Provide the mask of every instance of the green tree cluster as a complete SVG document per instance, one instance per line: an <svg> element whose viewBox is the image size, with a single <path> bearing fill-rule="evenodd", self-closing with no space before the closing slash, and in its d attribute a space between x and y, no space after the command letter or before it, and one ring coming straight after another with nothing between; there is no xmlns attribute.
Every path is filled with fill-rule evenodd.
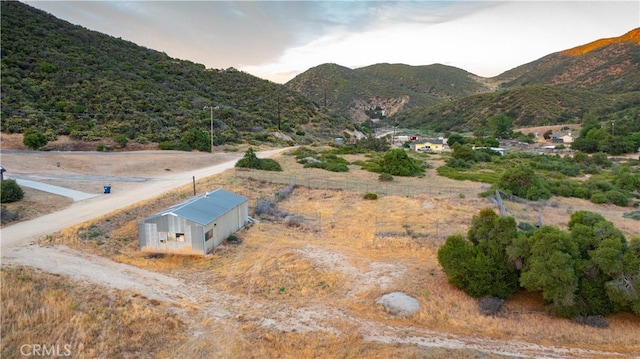
<svg viewBox="0 0 640 359"><path fill-rule="evenodd" d="M535 172L532 167L526 164L519 164L510 170L504 172L498 183L498 187L507 191L517 196L531 200L539 200L551 198L551 192L548 184L546 180Z"/></svg>
<svg viewBox="0 0 640 359"><path fill-rule="evenodd" d="M551 312L557 315L568 317L591 315L606 315L625 310L640 315L640 238L634 237L629 242L618 228L595 212L579 211L573 214L568 224L569 233L547 225L528 232L517 232L514 218L499 217L490 209L484 209L474 218L466 239L460 235L450 236L438 252L438 260L451 283L474 297L490 295L506 299L520 288L541 293Z"/></svg>
<svg viewBox="0 0 640 359"><path fill-rule="evenodd" d="M249 147L242 158L235 165L235 167L256 169L260 170L273 171L282 171L280 164L276 161L272 159L264 159L258 158L253 148Z"/></svg>
<svg viewBox="0 0 640 359"><path fill-rule="evenodd" d="M571 146L573 150L589 153L603 152L612 155L618 155L637 152L640 147L640 125L638 122L638 114L634 114L636 118L633 119L626 117L617 120L606 121L604 127L596 120L587 121L580 131L579 137L575 139Z"/></svg>
<svg viewBox="0 0 640 359"><path fill-rule="evenodd" d="M387 173L396 176L422 176L424 172L423 164L419 161L409 157L404 149L393 149L386 152L378 162L381 173Z"/></svg>
<svg viewBox="0 0 640 359"><path fill-rule="evenodd" d="M448 278L451 283L469 295L475 297L492 296L505 299L511 297L519 287L518 280L518 273L515 267L509 263L506 248L517 234L516 223L512 217L498 217L492 209L488 208L482 210L479 215L473 217L471 227L466 238L461 235L450 236L438 251L438 260Z"/></svg>

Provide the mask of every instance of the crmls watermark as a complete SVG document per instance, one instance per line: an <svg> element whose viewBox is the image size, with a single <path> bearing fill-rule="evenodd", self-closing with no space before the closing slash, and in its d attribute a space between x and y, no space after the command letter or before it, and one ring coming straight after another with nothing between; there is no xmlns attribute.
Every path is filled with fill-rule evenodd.
<svg viewBox="0 0 640 359"><path fill-rule="evenodd" d="M33 357L67 357L71 356L71 345L69 344L62 345L58 344L25 344L20 347L20 353L22 356Z"/></svg>

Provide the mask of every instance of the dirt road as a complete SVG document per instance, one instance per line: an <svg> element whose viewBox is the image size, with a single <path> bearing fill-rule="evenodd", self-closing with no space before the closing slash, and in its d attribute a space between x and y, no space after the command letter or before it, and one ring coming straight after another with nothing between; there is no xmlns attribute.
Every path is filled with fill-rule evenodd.
<svg viewBox="0 0 640 359"><path fill-rule="evenodd" d="M259 302L225 293L216 292L192 282L187 283L181 279L149 271L74 250L64 246L42 247L36 244L37 239L70 226L152 197L191 182L193 176L200 178L216 174L233 167L240 154L236 159L204 168L159 176L137 186L133 191L121 191L78 202L61 211L3 228L1 232L2 263L28 265L48 272L67 276L76 281L93 282L107 287L133 291L150 298L168 302L186 304L198 308L198 317L190 319L192 324L212 318L234 318L239 315L248 316L250 320L264 327L282 331L323 331L347 336L351 333L342 333L331 323L342 322L354 323L365 340L389 344L408 344L430 347L477 350L506 356L521 357L569 358L590 357L622 357L616 353L545 346L523 342L493 340L433 331L414 326L382 324L352 315L345 311L310 302L305 306L292 307L277 301ZM355 277L379 278L378 273L355 273ZM261 157L271 156L286 149L280 149L260 153ZM374 283L360 283L359 290L366 290L368 285L378 285ZM205 333L198 334L205 340L210 334Z"/></svg>
<svg viewBox="0 0 640 359"><path fill-rule="evenodd" d="M120 191L116 189L110 194L84 200L73 204L64 210L46 215L29 221L22 222L2 228L0 235L1 248L3 257L7 251L16 246L26 245L43 236L56 232L74 224L80 223L130 205L143 200L148 199L178 187L186 185L192 182L193 177L198 179L217 174L233 167L242 154L237 154L224 162L208 167L176 173L172 172L168 174L155 177L144 183L136 185L135 190ZM287 148L261 152L259 157L268 157L286 150Z"/></svg>

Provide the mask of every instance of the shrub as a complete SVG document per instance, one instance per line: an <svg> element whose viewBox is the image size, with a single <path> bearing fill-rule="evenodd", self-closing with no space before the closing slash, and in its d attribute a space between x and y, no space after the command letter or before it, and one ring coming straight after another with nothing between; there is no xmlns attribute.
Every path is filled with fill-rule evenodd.
<svg viewBox="0 0 640 359"><path fill-rule="evenodd" d="M119 144L120 148L125 148L128 142L128 140L126 136L124 135L117 135L114 137L114 141Z"/></svg>
<svg viewBox="0 0 640 359"><path fill-rule="evenodd" d="M30 129L24 133L23 140L23 144L29 148L36 150L44 146L48 143L46 136L35 129Z"/></svg>
<svg viewBox="0 0 640 359"><path fill-rule="evenodd" d="M377 200L378 197L377 194L373 193L366 193L363 197L363 199L368 200Z"/></svg>
<svg viewBox="0 0 640 359"><path fill-rule="evenodd" d="M272 159L259 159L260 166L257 169L268 171L282 171L280 164L276 161Z"/></svg>
<svg viewBox="0 0 640 359"><path fill-rule="evenodd" d="M393 175L387 173L383 173L379 175L378 180L381 182L390 182L394 180L394 179Z"/></svg>
<svg viewBox="0 0 640 359"><path fill-rule="evenodd" d="M9 203L19 201L24 198L24 193L21 187L17 184L16 180L10 179L1 181L0 191L1 189L0 198L0 203Z"/></svg>
<svg viewBox="0 0 640 359"><path fill-rule="evenodd" d="M463 159L453 158L451 158L446 161L446 165L453 168L458 168L467 169L471 168L471 164L467 161Z"/></svg>
<svg viewBox="0 0 640 359"><path fill-rule="evenodd" d="M573 197L584 199L590 198L592 194L589 188L586 187L582 185L578 185L573 188Z"/></svg>
<svg viewBox="0 0 640 359"><path fill-rule="evenodd" d="M640 221L640 210L635 210L637 211L625 212L623 215L624 218L627 218Z"/></svg>
<svg viewBox="0 0 640 359"><path fill-rule="evenodd" d="M521 164L516 166L503 174L498 184L500 188L508 191L517 196L531 200L547 199L551 197L551 192L549 188L549 185L544 178L535 173L535 171L528 165Z"/></svg>
<svg viewBox="0 0 640 359"><path fill-rule="evenodd" d="M246 152L243 158L236 163L235 167L248 168L270 171L282 171L280 164L276 161L272 159L261 159L257 157L252 147L250 147Z"/></svg>
<svg viewBox="0 0 640 359"><path fill-rule="evenodd" d="M379 164L381 172L397 176L420 176L424 174L424 169L421 167L420 162L409 157L404 149L393 149L385 153Z"/></svg>
<svg viewBox="0 0 640 359"><path fill-rule="evenodd" d="M608 201L618 206L622 206L623 207L627 206L629 202L629 198L626 194L621 191L617 190L614 189L607 192L605 194Z"/></svg>
<svg viewBox="0 0 640 359"><path fill-rule="evenodd" d="M603 204L608 203L608 199L606 195L605 194L601 192L596 192L598 193L595 193L591 196L590 201L593 203L599 204Z"/></svg>

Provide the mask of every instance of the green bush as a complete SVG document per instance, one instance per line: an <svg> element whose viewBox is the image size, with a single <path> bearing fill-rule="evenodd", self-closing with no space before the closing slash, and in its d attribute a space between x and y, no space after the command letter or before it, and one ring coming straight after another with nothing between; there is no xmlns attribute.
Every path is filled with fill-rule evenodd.
<svg viewBox="0 0 640 359"><path fill-rule="evenodd" d="M23 136L23 144L29 148L36 150L44 146L49 142L45 135L36 130L32 128L25 132Z"/></svg>
<svg viewBox="0 0 640 359"><path fill-rule="evenodd" d="M548 310L557 315L567 317L595 315L606 315L619 311L627 311L640 314L640 293L635 290L640 284L640 238L634 236L628 241L622 232L596 212L576 211L567 224L568 232L546 225L538 229L522 223L517 227L527 233L514 233L515 221L506 217L498 217L491 208L474 217L466 239L463 235L450 236L438 252L438 260L450 282L471 296L482 296L497 291L496 297L509 298L519 286L529 291L539 292L547 304Z"/></svg>
<svg viewBox="0 0 640 359"><path fill-rule="evenodd" d="M0 188L1 192L0 197L0 203L9 203L19 201L24 198L24 193L21 187L17 184L16 180L11 179L1 181L1 185Z"/></svg>
<svg viewBox="0 0 640 359"><path fill-rule="evenodd" d="M363 197L363 199L368 200L377 200L378 197L377 194L373 193L366 193Z"/></svg>
<svg viewBox="0 0 640 359"><path fill-rule="evenodd" d="M415 160L407 155L406 151L402 149L392 149L394 150L387 151L379 162L381 172L390 174L396 176L421 176L425 173L420 161Z"/></svg>
<svg viewBox="0 0 640 359"><path fill-rule="evenodd" d="M276 161L272 159L261 159L256 156L255 152L251 146L245 153L244 157L236 163L235 167L248 168L270 171L282 171L280 164Z"/></svg>
<svg viewBox="0 0 640 359"><path fill-rule="evenodd" d="M450 236L438 251L437 257L450 282L472 297L494 296L500 298L509 298L519 288L518 279L518 272L514 266L509 263L506 248L517 235L516 221L511 217L499 217L490 207L482 210L478 216L474 216L466 239L461 235Z"/></svg>
<svg viewBox="0 0 640 359"><path fill-rule="evenodd" d="M614 189L607 192L605 194L608 201L618 206L626 207L629 203L629 198L626 194L621 191L617 190Z"/></svg>
<svg viewBox="0 0 640 359"><path fill-rule="evenodd" d="M453 158L451 158L446 161L446 165L453 168L468 169L472 168L471 167L471 163L463 159Z"/></svg>
<svg viewBox="0 0 640 359"><path fill-rule="evenodd" d="M127 146L128 142L128 140L126 136L124 135L117 135L114 137L114 141L121 147L119 148L124 148Z"/></svg>
<svg viewBox="0 0 640 359"><path fill-rule="evenodd" d="M590 201L593 203L599 204L603 204L608 203L609 200L605 194L601 192L596 192L591 196Z"/></svg>
<svg viewBox="0 0 640 359"><path fill-rule="evenodd" d="M520 164L505 172L500 179L498 186L503 189L517 196L531 200L547 199L551 197L551 193L549 185L543 177L536 174L530 165Z"/></svg>
<svg viewBox="0 0 640 359"><path fill-rule="evenodd" d="M383 173L379 175L378 180L381 182L390 182L394 180L394 179L393 175L387 173Z"/></svg>

